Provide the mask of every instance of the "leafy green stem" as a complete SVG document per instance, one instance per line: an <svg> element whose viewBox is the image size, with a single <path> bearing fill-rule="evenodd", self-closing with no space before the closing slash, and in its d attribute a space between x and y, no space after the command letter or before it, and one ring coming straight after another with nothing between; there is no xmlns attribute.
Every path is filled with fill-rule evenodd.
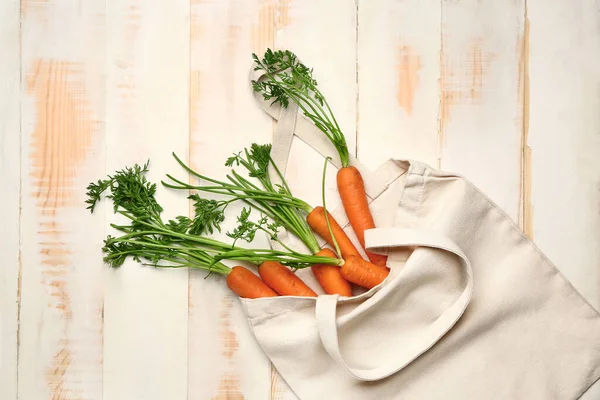
<svg viewBox="0 0 600 400"><path fill-rule="evenodd" d="M317 82L312 75L313 71L300 62L295 54L288 50L282 51L273 51L268 48L261 60L256 54L252 54L255 65L255 70L262 70L267 79L252 81L254 91L262 93L264 100L274 99L272 103L278 103L283 107L287 107L290 100L294 101L302 111L327 137L332 143L338 152L342 166L346 168L349 164L349 153L344 135L329 104L317 86Z"/></svg>
<svg viewBox="0 0 600 400"><path fill-rule="evenodd" d="M342 256L340 248L333 232L329 218L329 214L326 207L325 185L327 164L329 160L329 156L325 160L323 171L322 180L322 201L325 219L328 228L329 234L332 239L338 258L342 258Z"/></svg>

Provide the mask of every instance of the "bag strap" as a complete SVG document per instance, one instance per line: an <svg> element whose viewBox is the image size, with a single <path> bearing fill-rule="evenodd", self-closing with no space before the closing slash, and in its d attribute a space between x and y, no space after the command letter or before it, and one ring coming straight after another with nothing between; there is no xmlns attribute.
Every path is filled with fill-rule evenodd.
<svg viewBox="0 0 600 400"><path fill-rule="evenodd" d="M339 156L333 145L321 130L316 127L308 118L302 115L298 117L298 107L293 101L285 108L264 99L260 93L253 91L254 96L262 110L278 122L272 141L272 157L275 163L284 175L286 169L292 142L294 136L300 139L316 151L325 157L331 157L331 163L337 168L341 167ZM388 160L375 171L372 171L361 163L354 156L350 155L350 164L358 169L363 177L369 202L373 201L386 190L391 183L405 172L394 160ZM330 212L343 228L349 224L343 208L340 206ZM263 71L256 71L252 68L250 72L250 80L263 80L267 78Z"/></svg>
<svg viewBox="0 0 600 400"><path fill-rule="evenodd" d="M473 289L473 278L471 265L468 259L459 247L450 239L435 232L413 229L389 228L377 228L365 231L365 239L367 250L374 252L381 251L385 248L412 246L419 246L439 249L454 254L459 257L467 277L467 281L463 292L453 304L420 336L417 343L413 343L407 354L390 362L372 369L356 368L349 366L344 359L340 349L338 337L338 322L336 318L336 312L338 301L338 295L322 295L317 298L316 309L317 328L323 345L328 354L353 377L362 381L373 381L383 379L399 371L428 350L455 325L464 312L471 298Z"/></svg>

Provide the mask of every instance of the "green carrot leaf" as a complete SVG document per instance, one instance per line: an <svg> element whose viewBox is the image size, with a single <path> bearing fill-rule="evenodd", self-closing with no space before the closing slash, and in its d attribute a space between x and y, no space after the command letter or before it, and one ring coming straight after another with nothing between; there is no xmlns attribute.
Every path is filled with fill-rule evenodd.
<svg viewBox="0 0 600 400"><path fill-rule="evenodd" d="M194 218L189 228L189 233L195 235L200 235L206 233L214 234L214 229L221 233L221 224L225 218L224 210L228 203L224 201L218 201L210 199L201 198L198 194L192 194L187 198L194 201L193 206L194 206L195 214Z"/></svg>
<svg viewBox="0 0 600 400"><path fill-rule="evenodd" d="M313 76L313 70L298 60L297 56L289 50L284 50L273 51L268 48L263 57L259 58L256 54L252 55L256 71L264 71L264 75L261 79L252 81L252 86L254 91L261 94L265 100L273 100L271 104L279 103L283 108L288 107L290 101L296 103L304 115L314 123L327 137L335 147L338 152L342 166L345 167L349 165L349 153L344 135L331 109L324 96L319 89L317 81Z"/></svg>

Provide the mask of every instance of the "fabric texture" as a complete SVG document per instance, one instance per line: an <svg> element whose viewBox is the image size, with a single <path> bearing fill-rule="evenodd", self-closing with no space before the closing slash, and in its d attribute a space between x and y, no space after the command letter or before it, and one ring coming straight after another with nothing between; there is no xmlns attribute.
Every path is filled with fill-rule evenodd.
<svg viewBox="0 0 600 400"><path fill-rule="evenodd" d="M600 375L600 316L573 288L550 262L489 199L463 178L412 163L402 185L388 190L402 190L394 227L367 230L366 241L369 251L389 253L390 276L379 286L355 298L337 298L323 295L318 298L285 297L242 301L251 327L261 347L300 399L570 399L578 398ZM406 259L406 248L414 249ZM357 378L347 369L360 372ZM465 260L470 261L472 276Z"/></svg>
<svg viewBox="0 0 600 400"><path fill-rule="evenodd" d="M377 228L364 232L368 251L388 255L389 276L381 285L351 298L323 295L316 298L292 297L241 299L250 326L259 344L300 400L345 399L461 399L570 400L578 398L600 377L600 315L572 286L499 207L462 176L436 169L416 161L388 161L373 173L353 158L350 162L362 171ZM335 156L335 151L305 118L297 118L295 112L286 122L296 136L325 156ZM291 141L289 132L274 138L273 146L278 159L287 158ZM263 109L276 119L285 117L285 111L270 107L257 98ZM349 230L343 210L337 209L333 214Z"/></svg>

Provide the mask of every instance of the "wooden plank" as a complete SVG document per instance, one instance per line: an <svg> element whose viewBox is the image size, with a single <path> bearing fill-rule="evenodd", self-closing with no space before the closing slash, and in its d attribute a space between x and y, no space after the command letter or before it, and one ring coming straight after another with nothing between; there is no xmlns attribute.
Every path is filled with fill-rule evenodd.
<svg viewBox="0 0 600 400"><path fill-rule="evenodd" d="M22 82L21 102L22 116L21 185L22 189L21 246L22 272L18 380L19 399L96 399L102 397L102 285L102 262L97 253L103 234L103 223L90 222L89 212L85 208L85 184L103 172L104 110L104 29L103 4L96 2L30 2L24 1L22 5Z"/></svg>
<svg viewBox="0 0 600 400"><path fill-rule="evenodd" d="M255 0L246 2L227 1L215 2L191 1L190 145L189 159L193 167L211 176L222 178L226 172L224 162L229 156L254 142L267 143L271 140L272 122L256 105L250 89L249 76L252 52L261 53L268 47L272 46L274 18L279 9L272 0ZM189 277L189 359L188 398L193 399L265 399L269 397L270 377L270 364L252 336L238 299L227 287L223 278L213 275L204 280L206 273L191 270ZM228 209L228 217L220 234L214 234L218 238L228 242L225 232L235 227L235 217L243 204L233 204ZM183 172L172 164L172 169L179 177Z"/></svg>
<svg viewBox="0 0 600 400"><path fill-rule="evenodd" d="M441 93L440 112L441 167L462 174L480 188L517 222L519 216L521 138L522 126L522 109L521 104L522 76L520 66L523 31L524 2L520 0L509 2L501 1L483 2L469 0L458 2L442 1L442 28L440 89Z"/></svg>
<svg viewBox="0 0 600 400"><path fill-rule="evenodd" d="M387 159L391 158L419 160L435 167L438 163L438 125L440 58L440 0L409 0L401 2L391 0L382 2L359 2L358 37L359 86L358 99L358 155L362 162L374 169Z"/></svg>
<svg viewBox="0 0 600 400"><path fill-rule="evenodd" d="M20 269L19 258L20 180L20 104L18 100L20 92L20 5L18 0L11 0L0 3L0 20L4 22L0 26L0 57L3 61L0 65L0 127L0 179L3 183L3 194L0 198L0 220L3 224L3 237L0 243L0 252L4 258L4 264L0 272L0 341L0 399L17 399L17 367L19 284Z"/></svg>
<svg viewBox="0 0 600 400"><path fill-rule="evenodd" d="M529 50L525 65L526 82L524 146L524 224L533 239L573 285L596 309L600 309L600 247L600 215L597 208L600 203L600 165L597 160L600 149L600 120L597 113L600 108L600 71L598 67L600 63L600 6L599 2L561 0L552 2L527 0L527 19L530 26L524 39ZM600 383L596 383L581 399L600 399Z"/></svg>
<svg viewBox="0 0 600 400"><path fill-rule="evenodd" d="M528 0L529 38L530 53L528 62L529 90L528 130L525 134L528 156L525 166L525 187L531 194L524 207L529 210L529 219L526 224L531 225L533 238L567 278L596 308L600 308L600 247L600 215L597 208L600 203L600 165L597 160L600 149L600 120L597 113L600 108L600 71L598 67L600 63L600 6L599 2L561 0L552 2Z"/></svg>
<svg viewBox="0 0 600 400"><path fill-rule="evenodd" d="M355 2L344 0L324 1L310 0L279 1L275 14L275 35L274 42L276 49L290 49L307 65L315 69L314 76L332 108L337 120L345 135L350 152L356 155L356 114L357 78L356 74L357 6ZM300 140L294 139L292 144L286 177L294 194L314 205L321 205L321 182L324 158ZM297 398L274 369L271 384L271 399L284 400ZM341 204L335 182L336 169L329 166L327 173L327 206L332 210ZM307 283L313 278L310 270L305 270L297 272Z"/></svg>
<svg viewBox="0 0 600 400"><path fill-rule="evenodd" d="M173 165L171 152L186 153L188 146L189 2L184 0L164 2L148 2L112 0L106 2L108 65L106 88L107 92L107 154L106 173L150 159L150 180L158 183ZM105 269L104 399L166 399L181 400L187 398L187 270L161 270L141 266L132 260L118 270ZM160 186L157 197L165 209L164 219L188 213L186 195L175 193ZM116 221L111 210L107 210L107 220Z"/></svg>

